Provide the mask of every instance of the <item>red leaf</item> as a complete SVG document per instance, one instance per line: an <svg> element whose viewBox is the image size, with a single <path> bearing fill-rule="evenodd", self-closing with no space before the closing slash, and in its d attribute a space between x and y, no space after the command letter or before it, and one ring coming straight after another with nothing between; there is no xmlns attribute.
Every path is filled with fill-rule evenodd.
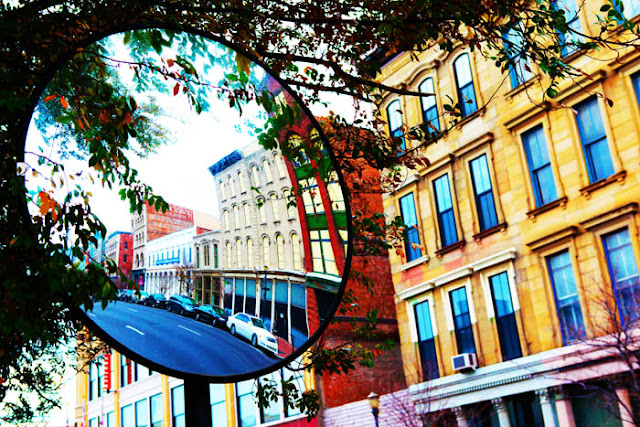
<svg viewBox="0 0 640 427"><path fill-rule="evenodd" d="M180 84L178 83L177 82L173 89L173 94L175 97L178 93L180 88Z"/></svg>
<svg viewBox="0 0 640 427"><path fill-rule="evenodd" d="M69 107L68 101L62 96L60 98L60 102L63 108L68 109Z"/></svg>
<svg viewBox="0 0 640 427"><path fill-rule="evenodd" d="M167 59L167 61L166 62L169 67L172 67L174 65L174 61L171 59Z"/></svg>
<svg viewBox="0 0 640 427"><path fill-rule="evenodd" d="M44 102L49 102L57 98L58 95L50 95L44 98Z"/></svg>

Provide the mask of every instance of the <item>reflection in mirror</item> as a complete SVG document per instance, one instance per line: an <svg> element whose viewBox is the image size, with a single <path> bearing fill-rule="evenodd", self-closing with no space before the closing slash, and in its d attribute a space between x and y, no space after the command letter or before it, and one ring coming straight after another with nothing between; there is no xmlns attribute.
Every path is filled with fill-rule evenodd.
<svg viewBox="0 0 640 427"><path fill-rule="evenodd" d="M347 249L347 213L338 175L312 121L298 110L289 94L265 71L218 43L185 34L162 34L167 39L160 51L142 58L125 53L122 35L114 35L87 49L64 68L45 91L31 125L25 150L27 168L33 169L27 184L32 196L31 213L39 218L65 204L78 203L105 224L104 234L62 227L50 239L72 242L85 235L97 238L85 254L70 251L76 269L103 264L112 284L93 296L94 304L83 304L84 320L99 337L116 342L151 365L175 375L182 373L224 378L266 370L308 344L309 337L331 316L341 288ZM92 116L81 106L86 102L109 101L98 96L88 101L76 92L65 95L56 92L65 73L90 69L97 57L110 59L101 61L112 76L116 89L131 93L121 110L94 105L98 112ZM294 123L279 127L266 126L284 108L296 110ZM245 80L253 96L242 100L229 82ZM105 141L105 131L112 120L119 120L120 133ZM144 40L145 30L125 34L124 40ZM127 178L114 183L112 192L108 174L124 173ZM191 56L180 52L180 48L199 46Z"/></svg>

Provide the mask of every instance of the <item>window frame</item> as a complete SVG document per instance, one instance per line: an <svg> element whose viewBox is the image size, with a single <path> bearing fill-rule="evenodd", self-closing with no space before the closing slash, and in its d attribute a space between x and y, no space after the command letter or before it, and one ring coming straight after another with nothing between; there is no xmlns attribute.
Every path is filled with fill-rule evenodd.
<svg viewBox="0 0 640 427"><path fill-rule="evenodd" d="M405 218L404 218L401 200L410 195L413 195L414 212L416 219L415 229L418 240L418 242L411 242L408 240L404 242L405 255L404 260L404 265L418 260L424 257L426 252L425 246L422 242L422 234L420 216L420 212L418 206L417 188L412 188L408 191L404 192L396 198L397 211L404 222ZM421 254L415 258L409 259L410 250L407 248L410 247L410 243L414 243L422 247L416 250Z"/></svg>
<svg viewBox="0 0 640 427"><path fill-rule="evenodd" d="M461 105L460 114L461 112L460 121L472 116L481 109L480 105L482 104L479 94L479 90L476 86L476 82L479 81L476 75L474 65L472 61L472 56L470 51L464 50L457 54L454 59L452 59L451 64L452 82L454 82L455 88L455 94L457 102ZM472 111L466 112L462 105L470 105L470 103L466 103L463 99L462 94L462 90L467 87L469 83L465 84L464 87L460 87L456 65L457 61L465 55L467 55L469 67L469 73L471 77L471 83L474 95L475 109Z"/></svg>
<svg viewBox="0 0 640 427"><path fill-rule="evenodd" d="M477 231L473 238L482 238L484 233L489 233L494 229L502 229L505 225L505 220L500 201L500 194L497 188L497 182L495 177L495 173L493 165L493 156L489 146L483 148L478 150L474 150L466 154L463 159L465 166L465 170L469 184L469 198L473 207L472 212ZM480 207L478 201L478 197L476 193L475 181L471 163L484 155L491 187L491 191L496 218L496 225L483 229L481 224Z"/></svg>
<svg viewBox="0 0 640 427"><path fill-rule="evenodd" d="M473 300L473 296L470 290L471 286L469 277L462 283L458 282L442 288L443 295L442 296L445 301L445 306L448 326L453 340L453 347L457 354L461 354L459 341L455 319L455 315L451 301L451 294L461 289L465 289L465 292L469 318L470 323L468 327L470 329L475 353L479 361L479 354L475 329L475 325L477 322L477 318L475 312L475 308Z"/></svg>
<svg viewBox="0 0 640 427"><path fill-rule="evenodd" d="M427 377L423 370L422 355L419 350L420 340L418 328L418 322L416 314L416 306L420 304L426 303L429 311L430 321L434 344L434 351L436 359L436 367L438 371L438 375L428 379L434 379L442 377L446 374L443 364L443 357L440 350L439 335L437 324L435 307L433 294L426 294L412 300L405 302L407 313L412 313L408 317L411 340L418 349L417 362L422 375L423 380L427 382Z"/></svg>
<svg viewBox="0 0 640 427"><path fill-rule="evenodd" d="M509 72L511 87L512 90L522 87L535 76L532 67L527 58L523 58L521 52L512 55L509 51L510 45L515 45L518 43L509 37L510 33L520 38L520 33L517 32L511 33L514 29L515 26L522 27L522 22L519 20L511 26L508 31L502 33L503 46L509 58L514 61L515 65L509 65ZM526 69L527 66L529 70Z"/></svg>
<svg viewBox="0 0 640 427"><path fill-rule="evenodd" d="M440 113L438 102L438 92L436 86L437 80L437 76L427 75L423 77L417 87L418 92L424 92L422 86L429 80L431 80L433 96L423 96L419 97L421 123L424 123L426 127L426 131L430 134L441 131L440 122L439 123ZM434 104L431 106L425 109L425 100L432 97L434 98ZM435 109L435 117L431 119L427 120L427 113ZM437 131L431 128L428 123L431 123L437 130Z"/></svg>
<svg viewBox="0 0 640 427"><path fill-rule="evenodd" d="M434 229L436 234L436 246L438 249L437 254L441 255L464 244L464 234L462 229L459 215L457 194L454 182L454 173L450 163L445 167L434 172L430 175L428 180L429 194L429 199L431 206ZM442 232L440 228L440 214L437 203L437 196L435 186L435 182L445 176L447 176L453 214L453 218L455 223L456 241L445 245L442 236Z"/></svg>
<svg viewBox="0 0 640 427"><path fill-rule="evenodd" d="M556 206L564 206L567 200L563 183L558 177L560 176L558 168L557 155L555 149L555 142L550 131L550 120L548 114L544 114L519 126L513 131L516 132L522 167L523 167L524 179L527 192L529 209L527 215L531 218ZM527 132L533 129L539 125L542 126L546 145L557 195L557 199L541 206L537 206L535 192L531 178L531 173L523 136Z"/></svg>
<svg viewBox="0 0 640 427"><path fill-rule="evenodd" d="M391 138L395 137L401 140L399 147L402 151L397 154L402 155L407 150L407 146L404 129L404 108L401 98L394 98L386 105L384 109L387 119L387 130ZM395 116L390 115L391 107L397 103L398 108L394 111L399 111L398 116L399 114L400 121L399 125L395 127L392 127L392 118L393 116L395 123Z"/></svg>

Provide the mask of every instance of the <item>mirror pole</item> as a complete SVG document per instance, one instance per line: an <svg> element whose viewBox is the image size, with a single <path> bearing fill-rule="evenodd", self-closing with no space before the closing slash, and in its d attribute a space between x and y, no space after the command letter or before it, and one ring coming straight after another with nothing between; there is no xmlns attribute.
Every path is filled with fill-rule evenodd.
<svg viewBox="0 0 640 427"><path fill-rule="evenodd" d="M191 379L184 379L185 416L186 426L201 427L212 427L210 397L210 387L209 383L204 381Z"/></svg>

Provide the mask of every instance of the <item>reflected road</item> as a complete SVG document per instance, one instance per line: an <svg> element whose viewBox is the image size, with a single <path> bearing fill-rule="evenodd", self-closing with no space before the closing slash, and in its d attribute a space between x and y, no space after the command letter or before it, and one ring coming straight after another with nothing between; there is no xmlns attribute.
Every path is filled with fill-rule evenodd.
<svg viewBox="0 0 640 427"><path fill-rule="evenodd" d="M168 311L122 301L111 302L104 311L100 306L100 302L96 301L93 311L86 314L111 337L143 357L158 364L177 371L213 376L225 376L242 374L266 368L276 363L278 359L270 357L244 340L233 336L227 331Z"/></svg>

